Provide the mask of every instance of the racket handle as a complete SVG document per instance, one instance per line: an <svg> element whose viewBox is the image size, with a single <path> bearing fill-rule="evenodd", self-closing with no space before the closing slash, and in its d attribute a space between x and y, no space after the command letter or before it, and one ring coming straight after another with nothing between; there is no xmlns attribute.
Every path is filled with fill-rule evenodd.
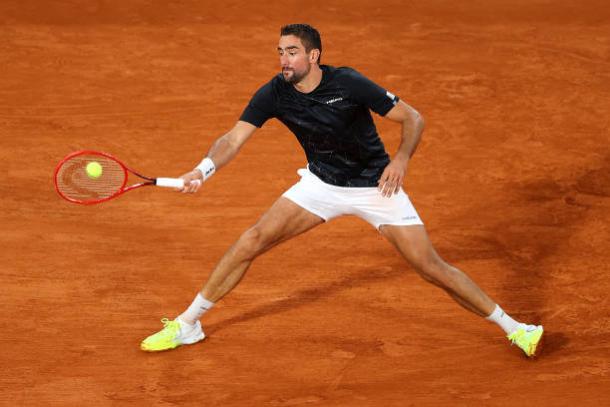
<svg viewBox="0 0 610 407"><path fill-rule="evenodd" d="M179 189L184 187L184 180L180 178L156 178L155 183L156 186L173 188L177 188Z"/></svg>

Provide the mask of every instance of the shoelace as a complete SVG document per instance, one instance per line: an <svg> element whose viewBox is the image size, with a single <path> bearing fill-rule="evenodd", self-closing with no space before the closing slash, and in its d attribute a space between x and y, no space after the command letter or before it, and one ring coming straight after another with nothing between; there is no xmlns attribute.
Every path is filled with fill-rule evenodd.
<svg viewBox="0 0 610 407"><path fill-rule="evenodd" d="M161 321L164 325L163 331L159 332L159 333L163 335L164 339L166 337L174 336L177 332L172 332L171 329L172 328L176 327L177 324L179 330L179 323L178 321L170 320L167 318L162 318Z"/></svg>

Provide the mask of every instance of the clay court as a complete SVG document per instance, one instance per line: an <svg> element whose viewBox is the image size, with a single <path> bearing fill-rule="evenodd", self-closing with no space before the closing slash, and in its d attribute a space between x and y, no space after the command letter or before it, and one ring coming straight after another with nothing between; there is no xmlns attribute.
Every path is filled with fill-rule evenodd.
<svg viewBox="0 0 610 407"><path fill-rule="evenodd" d="M236 1L65 1L4 0L0 5L0 115L1 221L0 288L3 315L0 354L0 404L31 406L426 406L605 405L610 398L610 248L610 9L605 1L447 1ZM426 118L426 132L410 165L405 186L441 256L473 277L505 310L517 318L546 326L546 345L538 359L530 361L504 339L500 328L459 308L445 293L423 281L370 225L357 218L338 218L259 257L239 286L202 320L208 338L200 344L153 355L139 350L139 341L161 328L160 317L174 317L187 306L225 250L297 179L306 159L294 136L277 121L269 121L246 145L237 158L212 178L196 196L154 188L140 189L98 206L78 206L62 200L53 189L53 168L63 156L78 149L95 149L114 154L143 173L154 176L178 176L197 165L214 139L232 127L253 93L280 70L276 50L280 25L306 21L320 30L324 46L322 63L352 66L413 106ZM390 154L398 147L400 126L376 116L379 131Z"/></svg>

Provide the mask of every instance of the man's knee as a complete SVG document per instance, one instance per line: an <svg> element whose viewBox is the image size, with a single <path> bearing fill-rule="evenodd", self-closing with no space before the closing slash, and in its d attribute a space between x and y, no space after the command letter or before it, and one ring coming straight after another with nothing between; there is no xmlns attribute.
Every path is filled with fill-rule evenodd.
<svg viewBox="0 0 610 407"><path fill-rule="evenodd" d="M255 225L244 232L240 237L236 244L236 251L240 254L247 259L253 259L258 255L263 252L267 244L264 234L260 228Z"/></svg>
<svg viewBox="0 0 610 407"><path fill-rule="evenodd" d="M425 280L439 286L447 286L452 279L453 270L437 255L434 253L427 253L427 254L420 256L414 266L415 266L420 276Z"/></svg>

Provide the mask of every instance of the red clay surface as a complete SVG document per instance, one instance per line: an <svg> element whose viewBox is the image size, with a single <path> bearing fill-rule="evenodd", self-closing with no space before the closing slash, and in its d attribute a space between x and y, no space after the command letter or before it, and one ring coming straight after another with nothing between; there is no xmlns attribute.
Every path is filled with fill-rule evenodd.
<svg viewBox="0 0 610 407"><path fill-rule="evenodd" d="M0 293L2 298L0 404L29 406L184 405L260 406L603 405L610 393L609 241L610 181L610 14L606 1L318 1L273 1L258 4L240 1L3 1L0 5L0 123L1 213ZM292 134L277 122L271 122L252 138L235 161L214 177L196 197L151 189L136 191L104 205L83 208L61 200L54 192L51 175L57 161L71 151L87 147L114 153L147 175L176 176L196 165L215 137L232 127L252 93L279 70L275 49L281 24L307 21L321 29L324 43L323 63L353 66L421 110L427 121L426 133L409 169L406 187L442 256L467 272L510 313L522 320L544 323L548 333L546 351L532 362L508 345L498 328L462 310L441 291L422 281L369 225L354 217L336 220L281 246L256 260L242 284L202 320L210 338L200 344L161 354L146 354L137 349L141 339L159 329L161 316L172 317L187 306L223 252L296 178L305 158ZM397 148L399 126L379 119L379 129L390 153Z"/></svg>

